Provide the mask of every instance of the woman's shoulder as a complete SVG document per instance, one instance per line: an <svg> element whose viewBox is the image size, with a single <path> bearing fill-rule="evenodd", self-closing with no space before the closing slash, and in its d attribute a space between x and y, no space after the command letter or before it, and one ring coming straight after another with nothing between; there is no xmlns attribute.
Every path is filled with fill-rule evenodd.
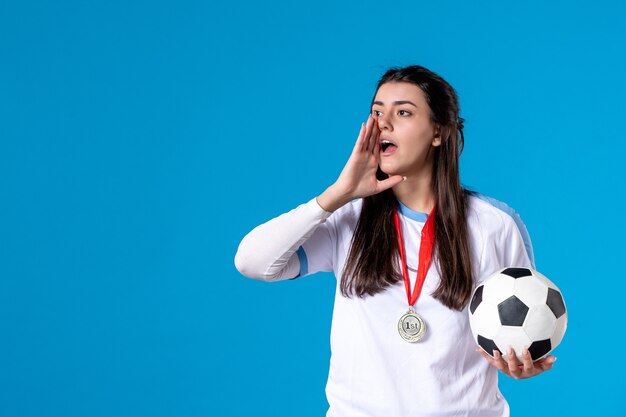
<svg viewBox="0 0 626 417"><path fill-rule="evenodd" d="M483 230L489 230L495 232L501 232L504 228L515 226L520 227L521 223L521 219L518 213L510 206L504 202L477 192L466 190L468 197L468 211L467 215L470 226L476 226Z"/></svg>
<svg viewBox="0 0 626 417"><path fill-rule="evenodd" d="M468 194L468 208L467 213L469 234L475 239L482 240L483 244L487 242L498 242L506 246L512 237L517 236L525 249L528 258L532 267L535 268L534 252L529 233L525 225L517 211L507 204L499 200L484 195L475 191L466 191Z"/></svg>
<svg viewBox="0 0 626 417"><path fill-rule="evenodd" d="M507 236L507 232L514 233L519 233L523 241L529 259L534 268L534 253L530 236L525 224L517 211L507 204L499 200L484 195L475 191L466 191L468 194L469 205L468 214L468 222L470 230L478 231L484 237L498 237Z"/></svg>

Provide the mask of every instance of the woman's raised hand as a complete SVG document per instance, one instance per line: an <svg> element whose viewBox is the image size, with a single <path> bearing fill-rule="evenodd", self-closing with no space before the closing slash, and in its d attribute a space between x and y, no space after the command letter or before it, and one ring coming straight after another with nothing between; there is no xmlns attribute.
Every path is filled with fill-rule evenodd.
<svg viewBox="0 0 626 417"><path fill-rule="evenodd" d="M376 194L390 188L403 181L403 177L399 175L394 175L382 181L377 179L376 175L380 160L380 145L379 141L380 131L375 116L370 115L366 123L362 124L360 132L351 155L336 182L321 195L316 198L321 207L328 211L333 211L351 200Z"/></svg>

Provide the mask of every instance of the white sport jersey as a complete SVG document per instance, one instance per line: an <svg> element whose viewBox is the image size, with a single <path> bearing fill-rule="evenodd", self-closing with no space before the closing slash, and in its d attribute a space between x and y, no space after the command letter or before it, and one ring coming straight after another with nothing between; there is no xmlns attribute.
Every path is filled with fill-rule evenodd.
<svg viewBox="0 0 626 417"><path fill-rule="evenodd" d="M329 405L327 417L448 417L457 416L494 417L509 416L509 407L498 388L498 371L477 352L470 330L467 307L462 311L451 310L429 295L438 287L440 278L434 258L414 309L425 321L427 330L423 340L411 344L402 339L397 330L398 319L408 310L406 291L402 281L373 296L346 298L340 292L341 275L362 205L362 199L354 200L331 213L324 211L314 199L256 228L242 240L235 262L242 274L269 281L309 275L321 271L334 272L337 282L330 338L331 356L326 392ZM534 268L532 249L525 227L515 212L504 204L475 193L470 193L467 216L473 273L477 284L500 268L515 266ZM421 233L428 214L414 211L399 202L399 212L402 225L411 289L414 289Z"/></svg>

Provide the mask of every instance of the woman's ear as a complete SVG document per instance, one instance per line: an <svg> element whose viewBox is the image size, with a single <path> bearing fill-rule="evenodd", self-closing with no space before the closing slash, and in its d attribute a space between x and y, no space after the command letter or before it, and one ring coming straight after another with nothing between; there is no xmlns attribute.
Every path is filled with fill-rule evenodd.
<svg viewBox="0 0 626 417"><path fill-rule="evenodd" d="M432 142L432 146L440 146L441 144L441 129L438 125L435 129L434 137L433 138Z"/></svg>

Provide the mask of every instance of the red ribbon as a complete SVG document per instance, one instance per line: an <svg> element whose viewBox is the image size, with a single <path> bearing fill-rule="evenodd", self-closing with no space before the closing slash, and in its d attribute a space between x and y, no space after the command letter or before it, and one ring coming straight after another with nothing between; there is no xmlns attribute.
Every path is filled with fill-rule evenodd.
<svg viewBox="0 0 626 417"><path fill-rule="evenodd" d="M399 245L399 249L402 261L403 275L409 306L413 306L419 297L429 267L432 259L432 254L435 238L435 225L434 221L435 213L435 207L433 207L422 230L420 247L419 252L419 262L417 270L417 276L413 293L412 295L411 292L402 233L400 221L396 208L394 208L394 219L398 237Z"/></svg>

